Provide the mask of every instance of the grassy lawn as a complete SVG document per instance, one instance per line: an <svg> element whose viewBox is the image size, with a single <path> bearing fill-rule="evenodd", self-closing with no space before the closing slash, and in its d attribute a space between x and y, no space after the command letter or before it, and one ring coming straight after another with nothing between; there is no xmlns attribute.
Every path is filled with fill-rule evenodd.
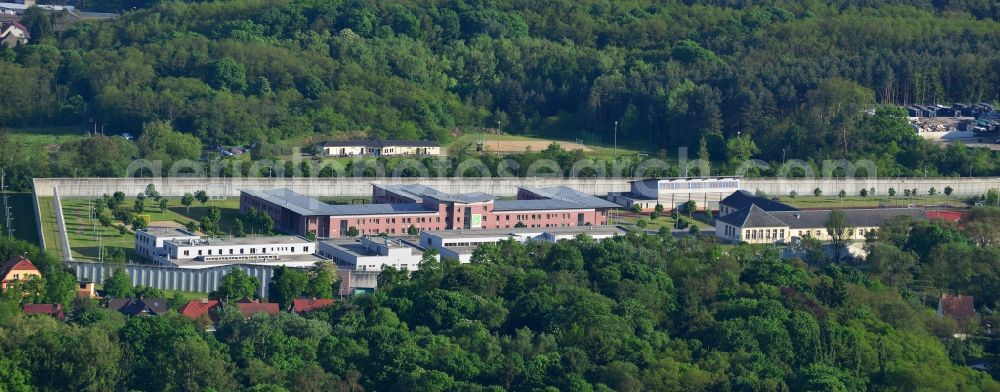
<svg viewBox="0 0 1000 392"><path fill-rule="evenodd" d="M647 227L643 230L650 230L657 231L662 227L666 227L671 230L676 224L676 219L671 218L669 214L665 214L655 220L649 220L649 214L644 213L641 218L647 220ZM714 230L715 227L703 221L704 217L697 215L692 219L685 215L684 218L688 223L698 226L702 231L707 230ZM614 219L614 224L620 224L632 227L638 229L636 225L638 218L631 216L623 216Z"/></svg>
<svg viewBox="0 0 1000 392"><path fill-rule="evenodd" d="M458 149L466 148L470 152L475 151L475 143L485 138L487 151L490 149L490 142L503 141L555 141L575 143L574 140L557 139L522 135L511 135L505 134L501 135L487 134L466 134L454 140L449 146L444 146L449 152ZM615 152L614 146L592 144L584 143L584 145L593 150L586 153L587 156L593 158L601 158L609 160L613 159ZM618 157L634 157L638 154L645 154L650 157L655 152L642 146L619 144L617 150ZM536 152L541 151L541 149L532 149ZM567 150L573 150L571 147Z"/></svg>
<svg viewBox="0 0 1000 392"><path fill-rule="evenodd" d="M75 258L97 260L100 246L124 249L129 259L136 261L141 260L134 252L134 233L129 230L123 235L118 228L120 222L116 222L110 227L103 227L96 220L92 221L89 217L89 205L87 199L74 198L70 199L63 198L62 203L70 245ZM232 198L225 200L211 200L203 205L196 202L189 210L180 204L179 198L168 198L168 206L166 210L160 210L151 199L147 199L144 215L150 215L151 221L173 221L182 224L191 221L197 222L213 207L219 207L221 214L220 228L224 232L229 233L233 219L239 217L239 198ZM55 216L51 198L42 198L42 218L46 242L50 249L57 249L58 245L55 222ZM135 198L127 198L124 205L132 207Z"/></svg>
<svg viewBox="0 0 1000 392"><path fill-rule="evenodd" d="M862 197L856 196L840 198L836 196L814 196L780 197L780 201L794 207L807 209L826 208L880 207L905 207L911 204L918 206L935 205L950 205L958 207L966 206L961 198L940 195L930 196L907 197L902 196L892 197Z"/></svg>
<svg viewBox="0 0 1000 392"><path fill-rule="evenodd" d="M88 137L88 133L86 129L78 127L30 127L28 128L12 128L10 134L14 139L23 143L27 150L32 151L42 151L53 145L76 139L82 139Z"/></svg>
<svg viewBox="0 0 1000 392"><path fill-rule="evenodd" d="M60 241L58 241L58 232L55 213L54 203L54 199L49 196L44 198L39 198L39 207L40 219L42 227L42 232L47 252L58 257L62 257L62 246Z"/></svg>

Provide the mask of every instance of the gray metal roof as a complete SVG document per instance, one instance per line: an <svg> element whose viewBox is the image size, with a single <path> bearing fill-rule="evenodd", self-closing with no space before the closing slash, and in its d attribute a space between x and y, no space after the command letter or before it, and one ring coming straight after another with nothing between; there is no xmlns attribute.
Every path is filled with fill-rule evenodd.
<svg viewBox="0 0 1000 392"><path fill-rule="evenodd" d="M765 197L761 197L744 190L738 190L720 201L719 205L725 205L733 208L737 210L741 210L752 205L756 205L765 211L771 212L778 211L796 211L797 209L793 207L777 201L771 200Z"/></svg>
<svg viewBox="0 0 1000 392"><path fill-rule="evenodd" d="M280 188L263 191L253 191L243 190L242 192L282 207L303 216L327 215L331 216L362 215L397 214L410 213L436 213L436 211L428 209L420 204L407 203L401 204L366 204L332 205L321 202L317 200L297 193L286 188Z"/></svg>
<svg viewBox="0 0 1000 392"><path fill-rule="evenodd" d="M593 207L588 207L577 203L560 200L544 199L536 200L498 200L494 201L494 211L522 211L545 210L562 210L589 209Z"/></svg>
<svg viewBox="0 0 1000 392"><path fill-rule="evenodd" d="M849 227L875 227L880 226L889 221L901 216L906 216L918 220L927 220L925 210L914 208L880 208L876 209L843 209ZM825 227L832 210L811 210L809 211L783 212L770 212L772 216L786 223L790 229L800 229Z"/></svg>
<svg viewBox="0 0 1000 392"><path fill-rule="evenodd" d="M780 227L787 226L787 224L759 207L752 204L750 207L718 218L721 221L742 228L769 227Z"/></svg>
<svg viewBox="0 0 1000 392"><path fill-rule="evenodd" d="M780 211L767 212L756 205L751 205L750 207L718 218L719 221L743 228L787 226L791 229L813 229L825 227L832 210ZM922 209L910 208L879 208L875 209L845 209L841 210L845 215L849 227L875 227L880 226L893 219L903 216L918 220L927 220L925 213Z"/></svg>
<svg viewBox="0 0 1000 392"><path fill-rule="evenodd" d="M543 233L548 233L558 235L564 235L568 234L573 235L579 234L600 235L612 235L617 234L624 235L628 231L618 226L604 225L598 225L596 226L581 226L538 228L517 228L495 229L474 229L452 230L438 230L426 231L427 235L434 236L444 239L459 238L493 237L500 236L512 236L516 237L525 236L534 236Z"/></svg>
<svg viewBox="0 0 1000 392"><path fill-rule="evenodd" d="M569 202L578 204L582 207L587 208L616 208L620 206L607 200L581 192L569 187L563 186L540 188L523 186L519 188L536 195L554 200Z"/></svg>
<svg viewBox="0 0 1000 392"><path fill-rule="evenodd" d="M390 192L408 197L417 202L422 202L423 198L431 198L439 201L448 202L468 203L487 202L494 199L494 196L481 192L476 192L461 194L449 194L421 184L403 185L387 185L373 184L374 187L380 188Z"/></svg>

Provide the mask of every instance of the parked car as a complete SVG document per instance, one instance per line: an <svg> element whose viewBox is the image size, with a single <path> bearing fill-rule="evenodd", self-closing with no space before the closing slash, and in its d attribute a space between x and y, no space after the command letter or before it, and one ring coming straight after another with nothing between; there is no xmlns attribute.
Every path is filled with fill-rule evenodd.
<svg viewBox="0 0 1000 392"><path fill-rule="evenodd" d="M135 139L133 138L135 137L131 134L127 132L123 132L121 135L124 139L129 140Z"/></svg>

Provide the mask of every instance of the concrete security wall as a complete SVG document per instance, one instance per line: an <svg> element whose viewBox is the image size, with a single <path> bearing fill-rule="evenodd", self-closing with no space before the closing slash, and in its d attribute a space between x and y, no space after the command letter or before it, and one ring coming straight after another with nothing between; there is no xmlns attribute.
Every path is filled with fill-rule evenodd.
<svg viewBox="0 0 1000 392"><path fill-rule="evenodd" d="M53 199L58 237L61 244L63 256L63 260L69 261L73 261L71 249L69 243L59 194L58 187L54 187L53 190L54 195Z"/></svg>
<svg viewBox="0 0 1000 392"><path fill-rule="evenodd" d="M953 195L964 196L977 196L985 194L988 190L1000 188L1000 178L972 177L957 178L951 177L942 178L891 178L846 180L830 179L805 180L799 179L742 179L742 188L752 192L759 190L770 196L783 197L794 191L803 196L812 196L815 188L820 188L823 195L835 196L843 189L848 196L858 196L861 190L875 188L875 196L888 196L888 188L894 188L897 195L903 195L903 189L917 189L918 195L927 195L931 187L936 188L938 194L943 194L945 188L949 186L953 188Z"/></svg>
<svg viewBox="0 0 1000 392"><path fill-rule="evenodd" d="M149 265L127 264L123 267L127 271L134 286L140 285L157 289L209 293L218 289L223 277L237 268L258 279L261 284L257 295L263 298L267 297L270 282L276 266L264 265L241 264L200 269L187 269ZM75 273L78 281L91 281L100 284L120 266L110 264L87 262L66 262L67 266ZM355 287L372 289L376 287L377 272L348 271L346 278L342 270L342 285L348 285L341 292L351 294Z"/></svg>
<svg viewBox="0 0 1000 392"><path fill-rule="evenodd" d="M165 178L34 178L34 187L37 197L51 197L57 185L61 197L96 197L122 191L131 196L143 191L148 184L153 183L162 195L175 197L205 189L210 196L238 196L240 189L259 190L285 187L306 195L316 197L336 196L371 197L371 184L422 184L450 193L483 192L503 197L516 196L516 186L566 186L594 195L604 196L609 192L628 192L630 178L578 178L574 179L537 177L527 178L316 178L194 178L173 177ZM989 189L1000 188L1000 178L974 177L946 178L891 178L847 180L835 179L741 179L741 187L749 191L760 190L771 196L786 196L793 190L802 195L812 195L813 190L818 187L827 195L835 195L842 189L852 196L857 196L862 188L876 188L876 195L886 195L888 188L894 187L900 195L903 189L917 188L920 194L926 194L929 187L935 187L942 194L945 187L952 186L955 195L982 195Z"/></svg>
<svg viewBox="0 0 1000 392"><path fill-rule="evenodd" d="M371 184L422 184L449 193L485 192L496 196L509 197L516 196L518 186L542 187L564 185L590 194L605 195L609 192L621 192L630 190L626 179L601 178L597 179L572 179L539 177L525 178L457 178L443 177L403 178L215 178L172 177L164 178L34 178L34 189L37 197L53 197L53 188L58 186L61 197L95 197L120 191L131 197L143 191L151 182L162 196L177 197L203 189L210 196L222 196L235 197L239 195L239 190L261 190L277 188L288 188L299 193L315 197L338 196L371 197Z"/></svg>
<svg viewBox="0 0 1000 392"><path fill-rule="evenodd" d="M271 278L274 270L274 266L244 265L236 265L199 269L186 269L146 265L127 264L123 266L130 276L133 285L140 285L159 289L208 293L217 290L221 283L222 277L228 274L235 268L240 269L252 276L257 278L261 283L258 295L266 299ZM79 281L92 281L99 284L112 274L117 265L87 262L67 262L67 266L74 271Z"/></svg>

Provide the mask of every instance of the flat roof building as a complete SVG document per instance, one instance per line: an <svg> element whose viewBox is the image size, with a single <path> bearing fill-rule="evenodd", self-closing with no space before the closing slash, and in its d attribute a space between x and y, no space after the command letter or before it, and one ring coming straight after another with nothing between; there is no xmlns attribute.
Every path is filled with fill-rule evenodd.
<svg viewBox="0 0 1000 392"><path fill-rule="evenodd" d="M405 234L411 226L421 230L437 230L528 227L539 228L607 225L608 210L619 206L603 199L562 186L545 188L519 187L517 200L498 200L486 193L448 194L423 185L385 185L373 184L372 204L331 205L284 188L261 191L241 190L240 209L245 215L251 208L269 214L274 221L276 229L300 235L314 234L320 238L345 237L355 229L358 235Z"/></svg>
<svg viewBox="0 0 1000 392"><path fill-rule="evenodd" d="M153 259L157 256L163 256L166 252L164 245L164 241L181 240L196 240L202 237L183 228L173 227L152 226L145 229L137 230L135 236L135 250L138 255L149 259Z"/></svg>
<svg viewBox="0 0 1000 392"><path fill-rule="evenodd" d="M616 226L591 226L587 227L528 228L500 229L468 230L426 231L419 234L419 246L423 248L432 248L438 250L440 257L457 259L461 262L466 263L470 261L472 254L477 247L483 244L494 243L510 239L524 243L535 241L555 242L559 240L575 238L580 235L585 235L598 240L609 238L618 235L624 235L628 231Z"/></svg>
<svg viewBox="0 0 1000 392"><path fill-rule="evenodd" d="M206 268L234 264L258 264L281 265L293 267L308 267L324 259L315 255L316 249L315 242L299 236L269 236L220 239L176 239L163 242L165 253L157 256L153 259L163 265L181 268Z"/></svg>
<svg viewBox="0 0 1000 392"><path fill-rule="evenodd" d="M379 237L363 237L359 239L337 239L320 241L318 254L335 262L339 268L360 271L380 271L387 266L406 271L416 271L423 256L423 250L402 240Z"/></svg>
<svg viewBox="0 0 1000 392"><path fill-rule="evenodd" d="M647 211L654 209L656 204L660 204L668 211L675 209L689 200L695 201L700 209L717 209L717 204L726 196L740 189L740 177L677 177L673 178L653 178L630 181L630 192L620 192L609 193L608 199L626 208L630 208L634 205L639 205L642 210Z"/></svg>

